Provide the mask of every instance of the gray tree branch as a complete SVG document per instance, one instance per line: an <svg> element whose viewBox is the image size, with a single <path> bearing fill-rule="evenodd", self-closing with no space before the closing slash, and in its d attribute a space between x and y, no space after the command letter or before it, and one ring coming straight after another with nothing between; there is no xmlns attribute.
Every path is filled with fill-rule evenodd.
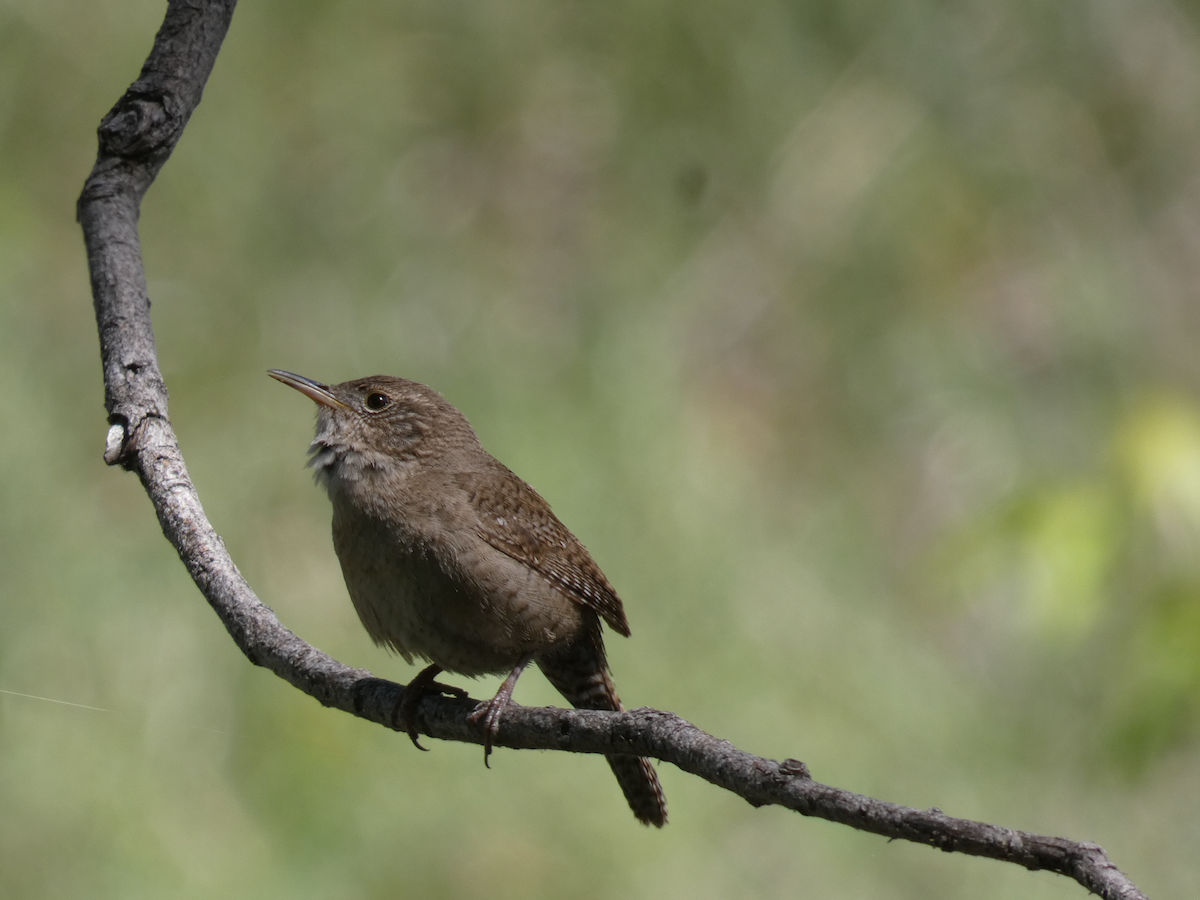
<svg viewBox="0 0 1200 900"><path fill-rule="evenodd" d="M99 155L77 205L86 244L102 358L109 431L104 461L136 472L156 509L161 529L244 655L324 704L391 728L393 708L404 687L339 663L287 630L244 580L205 515L168 418L168 394L158 365L138 233L141 200L172 151L201 96L234 12L236 0L172 0L142 73L99 125ZM747 753L670 713L646 708L618 713L514 706L503 718L496 746L605 754L634 754L661 759L739 795L755 806L773 804L877 834L1063 874L1108 900L1139 900L1143 895L1095 844L1032 834L889 803L815 782L801 761L775 761ZM420 700L421 731L438 739L481 743L481 734L467 719L476 701L426 695Z"/></svg>

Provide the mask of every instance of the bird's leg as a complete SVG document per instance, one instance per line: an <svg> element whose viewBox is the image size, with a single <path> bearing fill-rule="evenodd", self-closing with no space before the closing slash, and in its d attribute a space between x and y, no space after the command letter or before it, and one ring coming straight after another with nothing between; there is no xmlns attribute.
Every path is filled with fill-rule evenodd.
<svg viewBox="0 0 1200 900"><path fill-rule="evenodd" d="M501 716L504 710L510 703L517 680L533 658L533 654L526 654L517 664L506 678L493 698L488 701L481 702L468 717L469 721L476 722L483 719L485 759L485 766L490 767L488 759L492 750L492 744L498 733Z"/></svg>
<svg viewBox="0 0 1200 900"><path fill-rule="evenodd" d="M458 698L465 698L468 692L460 688L443 684L434 680L437 674L443 671L442 667L435 664L427 667L417 674L404 689L393 708L393 728L406 732L415 746L421 750L428 750L419 743L416 719L416 709L422 694L428 692L453 695Z"/></svg>

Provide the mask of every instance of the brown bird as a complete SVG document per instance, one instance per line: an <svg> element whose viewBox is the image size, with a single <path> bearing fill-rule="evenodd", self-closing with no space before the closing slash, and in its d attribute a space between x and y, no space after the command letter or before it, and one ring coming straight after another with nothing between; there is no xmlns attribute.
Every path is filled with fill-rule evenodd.
<svg viewBox="0 0 1200 900"><path fill-rule="evenodd" d="M622 710L606 661L601 620L622 636L631 634L619 596L581 543L558 519L538 493L485 450L464 415L432 388L402 378L379 375L329 386L279 369L268 374L318 402L318 421L309 461L333 505L333 542L351 599L365 628L375 642L392 648L410 663L416 658L431 663L412 680L396 709L397 724L417 743L415 710L422 690L465 694L433 680L442 670L463 675L508 674L496 695L471 713L484 727L485 761L519 676L531 660L575 708ZM649 759L609 755L608 762L638 820L660 827L667 821L665 796Z"/></svg>

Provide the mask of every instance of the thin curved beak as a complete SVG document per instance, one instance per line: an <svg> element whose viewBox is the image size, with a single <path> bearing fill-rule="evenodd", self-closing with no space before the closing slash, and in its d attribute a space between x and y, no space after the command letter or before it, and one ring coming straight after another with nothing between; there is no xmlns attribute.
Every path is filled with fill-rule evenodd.
<svg viewBox="0 0 1200 900"><path fill-rule="evenodd" d="M301 392L320 404L337 409L352 409L348 405L336 398L330 391L327 385L299 375L282 370L272 369L267 372L273 378Z"/></svg>

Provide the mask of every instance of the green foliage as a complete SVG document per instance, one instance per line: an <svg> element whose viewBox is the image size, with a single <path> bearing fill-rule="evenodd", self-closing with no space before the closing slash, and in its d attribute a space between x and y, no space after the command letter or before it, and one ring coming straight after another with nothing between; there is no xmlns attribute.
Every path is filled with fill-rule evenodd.
<svg viewBox="0 0 1200 900"><path fill-rule="evenodd" d="M248 579L294 631L346 662L404 681L412 670L369 644L346 599L328 537L328 507L302 468L312 409L264 375L273 366L332 381L383 371L430 382L466 411L489 448L540 490L591 550L623 595L635 635L609 647L625 701L671 709L752 752L805 759L818 779L918 806L1099 842L1151 896L1195 896L1200 717L1200 371L1196 365L1196 248L1200 240L1200 36L1191 8L1170 1L940 4L919 0L544 2L243 0L202 104L142 210L144 251L172 417L206 507ZM100 463L106 425L84 256L72 214L102 116L137 73L162 15L162 3L0 0L0 534L0 691L0 749L0 895L25 898L160 897L1078 897L1072 882L894 843L745 803L663 767L673 823L660 834L636 827L601 760L499 751L489 772L475 748L436 744L420 755L401 737L324 709L240 658L161 537L136 479ZM533 672L517 690L523 703L558 702Z"/></svg>

